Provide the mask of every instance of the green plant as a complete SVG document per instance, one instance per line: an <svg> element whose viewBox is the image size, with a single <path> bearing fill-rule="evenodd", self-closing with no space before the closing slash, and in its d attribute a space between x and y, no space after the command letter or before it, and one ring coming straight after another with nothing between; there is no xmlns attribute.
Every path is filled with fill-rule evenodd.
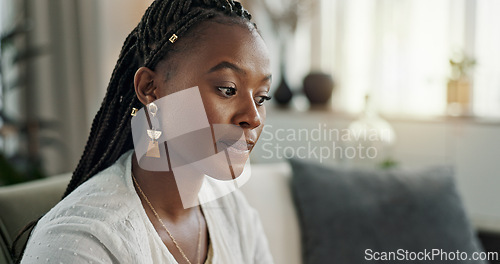
<svg viewBox="0 0 500 264"><path fill-rule="evenodd" d="M452 72L451 73L451 79L453 80L457 80L461 78L464 78L469 77L470 72L474 67L476 64L476 60L473 58L469 57L463 53L458 53L452 57L449 61L451 68Z"/></svg>
<svg viewBox="0 0 500 264"><path fill-rule="evenodd" d="M53 124L39 119L32 113L12 113L12 109L20 108L16 105L26 104L33 96L29 91L36 89L35 84L26 80L32 80L33 72L26 68L32 68L34 58L35 59L49 50L45 47L34 46L29 42L29 37L33 32L33 26L28 23L29 19L25 17L24 13L20 12L19 18L13 19L19 22L9 28L5 27L0 29L0 95L1 99L0 108L0 185L14 184L44 177L39 148L47 140L40 137L40 131L45 128L52 127ZM20 88L23 96L16 100L8 97L9 93ZM17 140L20 144L8 149L7 144Z"/></svg>

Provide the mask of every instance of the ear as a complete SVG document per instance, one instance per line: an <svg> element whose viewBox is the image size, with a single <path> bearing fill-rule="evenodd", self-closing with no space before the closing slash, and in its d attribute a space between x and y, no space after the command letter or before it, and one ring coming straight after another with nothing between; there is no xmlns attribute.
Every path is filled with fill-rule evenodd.
<svg viewBox="0 0 500 264"><path fill-rule="evenodd" d="M156 91L157 85L156 87L155 81L156 73L150 69L146 67L140 67L136 72L134 78L134 85L136 94L139 100L145 105L149 104L157 99L156 95Z"/></svg>

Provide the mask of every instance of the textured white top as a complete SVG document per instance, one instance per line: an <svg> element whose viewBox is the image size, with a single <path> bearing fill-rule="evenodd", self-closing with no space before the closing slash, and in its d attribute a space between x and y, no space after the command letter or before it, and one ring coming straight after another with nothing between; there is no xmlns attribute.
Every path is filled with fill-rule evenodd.
<svg viewBox="0 0 500 264"><path fill-rule="evenodd" d="M131 156L133 152L129 151L121 156L115 164L96 175L80 186L48 212L39 222L33 231L21 263L177 263L177 262L162 241L146 214L133 185L131 177ZM207 222L213 254L212 263L232 264L237 263L273 263L267 242L257 212L250 207L240 191L236 191L216 200L201 205Z"/></svg>

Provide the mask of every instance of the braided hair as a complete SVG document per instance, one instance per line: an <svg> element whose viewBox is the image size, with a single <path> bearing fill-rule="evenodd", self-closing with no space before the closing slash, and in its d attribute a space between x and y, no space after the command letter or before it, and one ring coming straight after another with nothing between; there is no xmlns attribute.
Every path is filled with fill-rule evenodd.
<svg viewBox="0 0 500 264"><path fill-rule="evenodd" d="M256 28L255 24L251 22L251 15L244 9L240 3L232 0L155 0L147 10L139 23L126 38L114 69L103 101L92 123L91 130L84 151L62 198L66 197L79 186L97 173L113 164L122 154L133 148L133 143L131 129L131 117L130 113L133 107L141 108L142 104L136 96L134 86L134 74L142 66L153 69L162 61L167 59L169 55L187 47L174 44L178 38L184 41L197 35L197 25L210 19L220 23L245 25L249 23ZM15 239L11 249L12 256L19 262L26 247L25 242L19 256L16 253L16 246L23 234L34 227L41 217L26 226Z"/></svg>

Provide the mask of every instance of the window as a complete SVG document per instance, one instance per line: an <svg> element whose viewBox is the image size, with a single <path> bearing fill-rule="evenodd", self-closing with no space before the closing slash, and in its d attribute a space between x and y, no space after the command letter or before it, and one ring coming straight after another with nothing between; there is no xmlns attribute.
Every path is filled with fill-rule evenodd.
<svg viewBox="0 0 500 264"><path fill-rule="evenodd" d="M500 117L500 48L500 16L500 1L493 0L327 0L321 0L322 20L321 64L323 69L330 69L337 80L337 88L333 98L333 108L342 112L359 113L364 105L364 96L369 93L382 113L427 116L445 114L447 109L447 85L451 72L449 61L455 53L459 53L475 59L477 63L471 76L471 113L477 116L488 117Z"/></svg>
<svg viewBox="0 0 500 264"><path fill-rule="evenodd" d="M500 117L500 24L500 17L497 12L500 12L500 1L492 0L479 0L474 2L476 3L475 22L474 28L475 38L474 49L475 55L478 61L474 77L475 85L473 101L473 107L475 115L493 117Z"/></svg>

